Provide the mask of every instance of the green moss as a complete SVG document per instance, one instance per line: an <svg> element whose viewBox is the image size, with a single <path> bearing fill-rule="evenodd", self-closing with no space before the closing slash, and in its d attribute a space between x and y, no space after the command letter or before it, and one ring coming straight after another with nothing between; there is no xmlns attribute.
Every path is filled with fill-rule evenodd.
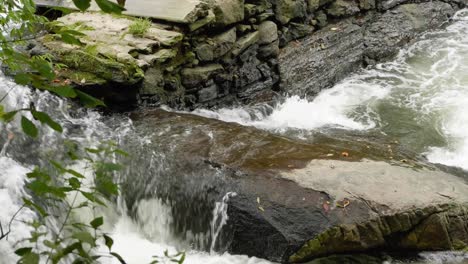
<svg viewBox="0 0 468 264"><path fill-rule="evenodd" d="M84 50L74 50L60 54L60 61L65 64L70 68L76 69L82 72L89 72L105 80L129 84L134 84L144 77L143 71L137 66L135 64L129 63L124 64L110 58L106 58L93 54L89 53Z"/></svg>

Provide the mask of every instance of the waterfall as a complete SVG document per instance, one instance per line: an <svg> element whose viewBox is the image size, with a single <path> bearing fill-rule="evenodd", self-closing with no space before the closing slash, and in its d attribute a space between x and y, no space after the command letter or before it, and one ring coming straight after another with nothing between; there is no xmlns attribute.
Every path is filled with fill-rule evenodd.
<svg viewBox="0 0 468 264"><path fill-rule="evenodd" d="M213 253L215 252L215 248L217 241L219 235L223 227L227 222L228 218L227 209L228 211L228 202L230 198L235 196L238 195L234 192L229 192L223 197L221 202L217 202L213 211L213 218L211 222L211 235L212 239L210 248L210 252Z"/></svg>

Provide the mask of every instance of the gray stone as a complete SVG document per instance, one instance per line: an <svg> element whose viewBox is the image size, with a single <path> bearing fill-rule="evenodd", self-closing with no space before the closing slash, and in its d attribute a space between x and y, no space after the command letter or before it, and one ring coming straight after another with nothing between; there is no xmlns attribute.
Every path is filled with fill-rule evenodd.
<svg viewBox="0 0 468 264"><path fill-rule="evenodd" d="M318 22L318 26L322 28L326 26L328 24L327 17L326 13L322 11L318 11L315 15Z"/></svg>
<svg viewBox="0 0 468 264"><path fill-rule="evenodd" d="M327 13L332 16L336 17L340 17L351 16L358 13L360 10L357 3L353 1L343 0L337 0L331 4L329 8L327 8Z"/></svg>
<svg viewBox="0 0 468 264"><path fill-rule="evenodd" d="M320 6L320 0L307 0L307 4L308 12L311 13L315 12Z"/></svg>
<svg viewBox="0 0 468 264"><path fill-rule="evenodd" d="M152 65L156 63L163 63L170 59L174 58L177 54L177 50L167 49L161 49L154 54L140 54L138 58L146 62L150 65Z"/></svg>
<svg viewBox="0 0 468 264"><path fill-rule="evenodd" d="M201 19L197 20L189 25L189 27L190 31L194 31L207 25L214 21L215 21L216 18L212 10L209 10L207 16Z"/></svg>
<svg viewBox="0 0 468 264"><path fill-rule="evenodd" d="M343 78L352 71L358 69L361 65L363 54L364 32L362 28L354 24L349 20L343 20L334 25L330 25L316 32L299 43L289 43L281 52L279 58L279 67L281 78L281 87L290 94L306 95L314 95L323 89L332 85ZM339 28L339 31L334 31L330 28Z"/></svg>
<svg viewBox="0 0 468 264"><path fill-rule="evenodd" d="M246 35L241 38L236 42L232 51L232 54L235 56L239 55L242 52L250 46L256 43L259 39L259 33L260 32L256 31Z"/></svg>
<svg viewBox="0 0 468 264"><path fill-rule="evenodd" d="M218 64L209 64L209 65L197 67L195 68L187 68L183 69L181 73L182 77L182 82L184 86L191 87L196 87L205 82L215 74L220 72L224 69L222 65Z"/></svg>
<svg viewBox="0 0 468 264"><path fill-rule="evenodd" d="M256 15L257 11L257 9L256 5L252 4L245 4L244 11L244 16L245 18L249 18L255 15Z"/></svg>
<svg viewBox="0 0 468 264"><path fill-rule="evenodd" d="M279 46L279 40L277 40L269 44L260 46L258 50L258 54L261 58L265 58L274 57L278 56L280 51Z"/></svg>
<svg viewBox="0 0 468 264"><path fill-rule="evenodd" d="M145 73L145 78L139 92L143 95L156 95L160 93L163 89L165 83L164 80L164 76L163 71L161 68L157 67L150 67Z"/></svg>
<svg viewBox="0 0 468 264"><path fill-rule="evenodd" d="M211 85L211 86L203 88L202 89L198 91L198 94L199 102L206 102L217 98L218 94L218 88L215 84Z"/></svg>
<svg viewBox="0 0 468 264"><path fill-rule="evenodd" d="M302 17L306 16L307 8L307 6L304 0L277 0L275 10L276 19L281 23L283 24L287 24L291 19L299 17Z"/></svg>
<svg viewBox="0 0 468 264"><path fill-rule="evenodd" d="M301 23L297 23L291 22L288 26L288 27L284 29L280 39L280 46L284 46L288 43L292 41L306 36L310 34L314 31L314 27L311 25L306 25Z"/></svg>
<svg viewBox="0 0 468 264"><path fill-rule="evenodd" d="M225 26L239 22L244 19L244 0L209 0L213 7L212 6L216 19L216 24L219 26Z"/></svg>
<svg viewBox="0 0 468 264"><path fill-rule="evenodd" d="M277 40L278 38L277 26L274 22L270 21L266 21L262 23L261 23L259 27L259 38L258 43L262 45L263 44L268 44L273 42Z"/></svg>
<svg viewBox="0 0 468 264"><path fill-rule="evenodd" d="M202 61L211 61L215 59L220 58L233 48L236 41L236 28L232 28L225 32L208 39L201 44L195 47L195 51L198 58Z"/></svg>
<svg viewBox="0 0 468 264"><path fill-rule="evenodd" d="M376 7L376 0L359 0L359 6L361 10L368 10L375 9Z"/></svg>

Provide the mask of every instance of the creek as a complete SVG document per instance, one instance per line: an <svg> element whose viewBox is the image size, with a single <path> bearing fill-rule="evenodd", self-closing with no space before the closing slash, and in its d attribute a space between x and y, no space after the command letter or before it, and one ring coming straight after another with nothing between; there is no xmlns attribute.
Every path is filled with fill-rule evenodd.
<svg viewBox="0 0 468 264"><path fill-rule="evenodd" d="M148 263L153 255L163 255L165 250L175 253L179 250L187 250L186 263L271 263L260 258L229 254L222 251L223 238L218 235L227 218L227 201L236 194L227 191L218 195L216 199L204 197L206 182L222 181L224 171L215 167L185 162L186 155L173 151L173 144L177 144L178 136L192 133L190 126L168 122L158 127L146 126L144 118L120 114L104 115L96 111L84 109L45 92L35 92L15 84L9 78L0 76L0 97L7 93L4 103L8 110L20 108L34 101L38 109L48 113L64 127L64 133L60 135L45 127L41 128L39 140L31 140L21 133L18 119L7 125L0 124L0 221L6 224L21 205L25 175L37 165L44 165L49 157L60 154L58 147L67 138L89 147L95 146L100 142L112 140L130 154L130 160L123 160L126 169L118 174L123 183L121 196L108 208L101 211L106 217L105 229L112 234L115 241L114 251L119 252L129 263ZM354 134L371 142L373 138L384 137L404 146L411 152L433 162L468 170L468 22L468 10L462 10L454 17L454 22L445 29L428 33L400 52L393 60L359 71L331 88L323 91L311 101L294 96L286 98L274 106L260 105L213 110L199 109L189 114L255 127L267 132L301 142L318 142L325 135L342 139ZM13 263L16 259L13 248L15 243L28 235L30 228L21 221L14 221L8 241L0 241L0 263ZM419 253L420 261L430 263L464 263L468 255L451 252L426 253ZM16 220L31 220L36 216L25 208ZM183 192L188 188L177 188L181 181L193 192L187 199ZM11 142L7 140L9 131L16 136ZM74 217L86 219L87 213ZM194 211L198 217L191 217ZM78 169L82 164L74 164Z"/></svg>

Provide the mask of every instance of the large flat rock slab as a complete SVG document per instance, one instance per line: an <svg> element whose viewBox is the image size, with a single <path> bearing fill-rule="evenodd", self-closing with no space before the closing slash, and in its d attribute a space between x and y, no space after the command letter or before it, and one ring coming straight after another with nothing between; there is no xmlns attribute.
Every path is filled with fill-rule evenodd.
<svg viewBox="0 0 468 264"><path fill-rule="evenodd" d="M191 233L202 232L208 228L210 216L204 213L213 211L213 204L224 198L228 200L228 221L223 227L215 244L216 250L227 250L233 253L260 257L283 263L304 262L318 257L351 252L372 252L390 249L403 250L439 250L462 249L468 244L468 194L467 172L454 172L449 168L432 165L401 150L404 146L391 146L394 160L387 158L389 144L364 142L343 134L307 142L274 134L254 128L183 113L174 113L156 110L133 116L135 127L149 140L148 151L156 149L165 153L161 161L167 174L158 171L162 177L149 172L146 177L136 182L128 178L129 190L144 190L137 193L145 198L152 195L152 189L164 190L162 197L171 201L173 212L177 214L177 226L190 226ZM139 197L127 198L127 205L131 206ZM177 168L177 173L167 168ZM342 155L344 150L350 155Z"/></svg>
<svg viewBox="0 0 468 264"><path fill-rule="evenodd" d="M202 0L128 0L125 5L126 11L122 12L127 15L152 18L181 23L193 23L196 19L197 7L201 4ZM77 9L71 0L33 0L39 6L47 6L51 7L53 6ZM98 11L100 10L94 1L93 1L89 11ZM117 3L117 1L113 0L113 2Z"/></svg>

